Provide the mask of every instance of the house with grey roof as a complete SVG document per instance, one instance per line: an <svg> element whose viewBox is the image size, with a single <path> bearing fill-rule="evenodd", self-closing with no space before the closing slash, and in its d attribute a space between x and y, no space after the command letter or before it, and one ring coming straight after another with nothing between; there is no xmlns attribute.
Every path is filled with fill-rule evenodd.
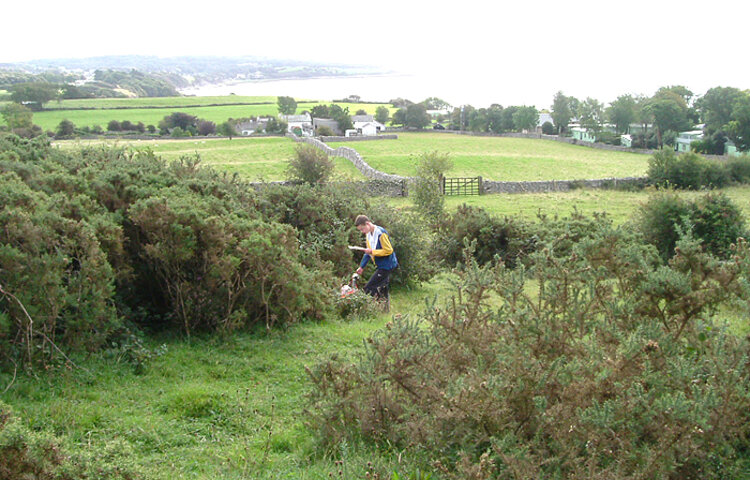
<svg viewBox="0 0 750 480"><path fill-rule="evenodd" d="M355 115L351 117L353 125L353 129L355 130L357 135L370 136L378 135L377 133L385 130L385 126L379 122L375 121L373 115Z"/></svg>
<svg viewBox="0 0 750 480"><path fill-rule="evenodd" d="M313 129L314 135L318 136L318 129L323 126L330 128L334 133L336 135L342 135L343 133L338 126L338 122L332 119L320 118L312 118L313 125Z"/></svg>

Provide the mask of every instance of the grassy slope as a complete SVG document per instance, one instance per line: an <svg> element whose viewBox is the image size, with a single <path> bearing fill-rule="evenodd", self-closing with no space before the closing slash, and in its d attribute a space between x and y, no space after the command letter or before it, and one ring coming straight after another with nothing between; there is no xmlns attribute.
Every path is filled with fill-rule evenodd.
<svg viewBox="0 0 750 480"><path fill-rule="evenodd" d="M287 332L273 332L269 335L238 334L227 338L197 339L165 339L167 353L154 359L143 374L137 375L131 367L115 358L96 357L82 363L87 370L42 372L39 377L21 376L8 392L0 395L30 427L49 430L64 438L72 449L98 448L111 438L121 438L134 446L139 464L143 465L150 479L193 478L253 478L326 479L339 470L333 461L346 459L345 469L357 475L344 478L363 478L364 466L369 460L379 465L388 461L387 454L371 454L353 449L337 452L330 459L314 453L311 435L305 426L305 396L311 387L304 368L334 353L350 355L362 345L362 339L383 326L391 317L385 314L374 320L350 322L335 321L295 325ZM441 277L417 290L395 292L392 302L392 314L413 314L421 310L422 300L446 288L448 279ZM10 376L0 376L0 385L9 384Z"/></svg>
<svg viewBox="0 0 750 480"><path fill-rule="evenodd" d="M462 136L453 134L424 132L426 133L399 133L398 140L357 143L354 147L373 168L389 173L410 176L415 174L416 157L421 153L435 151L449 154L455 167L448 172L449 176L481 176L486 179L501 181L582 179L635 176L644 175L647 169L648 156L632 153L608 151L550 141L517 138ZM331 143L332 148L343 145L350 146L344 143L337 144Z"/></svg>

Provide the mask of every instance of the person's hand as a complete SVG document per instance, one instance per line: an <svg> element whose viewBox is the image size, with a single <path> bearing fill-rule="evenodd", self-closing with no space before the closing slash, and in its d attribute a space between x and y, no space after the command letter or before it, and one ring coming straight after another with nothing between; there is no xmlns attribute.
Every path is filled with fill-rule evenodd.
<svg viewBox="0 0 750 480"><path fill-rule="evenodd" d="M363 268L361 267L359 267L356 271L357 274L361 276L363 272Z"/></svg>
<svg viewBox="0 0 750 480"><path fill-rule="evenodd" d="M365 249L364 252L365 254L372 255L373 250L369 248Z"/></svg>

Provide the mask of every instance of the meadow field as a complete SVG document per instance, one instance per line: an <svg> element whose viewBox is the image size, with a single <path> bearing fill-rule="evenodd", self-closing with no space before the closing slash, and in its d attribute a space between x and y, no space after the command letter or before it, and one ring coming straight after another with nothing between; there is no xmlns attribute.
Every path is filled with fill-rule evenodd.
<svg viewBox="0 0 750 480"><path fill-rule="evenodd" d="M79 127L98 125L105 129L109 121L116 120L157 126L164 117L175 112L181 112L219 124L231 118L240 118L262 116L277 116L278 110L275 97L218 96L220 97L163 97L141 98L63 100L59 102L50 102L44 106L46 110L34 113L33 122L46 131L53 131L62 120L67 119ZM361 109L373 115L380 104L362 103L344 103L336 102L336 104L349 109L351 115ZM297 113L312 109L316 105L332 103L328 101L298 101ZM381 104L391 110L395 110L388 104ZM4 124L4 119L0 118L0 124Z"/></svg>
<svg viewBox="0 0 750 480"><path fill-rule="evenodd" d="M368 142L342 142L330 145L351 147L360 152L378 150L392 152L400 151L406 144L424 148L437 142L454 160L454 170L468 176L478 175L490 164L494 164L498 171L511 168L500 158L525 158L529 165L520 172L512 172L513 181L536 180L540 175L548 179L562 179L566 172L584 172L580 178L604 178L607 169L596 165L596 155L620 154L542 140L528 139L473 137L448 134L418 133L399 133L399 139ZM249 181L285 181L287 161L293 156L295 143L286 137L237 137L233 139L199 139L109 140L57 141L53 144L63 148L76 148L81 145L129 145L136 149L149 149L168 160L175 160L184 155L200 155L203 164L236 174ZM446 196L446 208L450 210L462 204L482 207L498 215L507 216L517 215L532 220L539 214L566 216L575 210L584 213L604 212L618 224L627 221L642 203L646 202L652 190L633 191L579 189L566 192L515 194L497 194L478 196ZM366 179L349 161L342 158L333 158L335 165L334 180L348 180L361 181ZM737 186L722 190L750 217L750 186ZM621 169L619 176L644 175L649 156L625 153L625 158L632 162L634 170ZM414 154L403 153L389 153L390 161L398 165L398 170L404 172L413 169ZM544 152L545 157L557 159L548 168L539 171L533 156L534 151ZM390 198L388 202L398 208L411 208L410 198ZM482 153L470 144L473 139L492 149ZM679 195L691 198L702 193L683 191ZM620 155L614 155L608 159L614 163ZM576 155L590 155L590 158L579 159ZM483 161L477 158L487 154L487 160ZM468 155L467 150L477 150Z"/></svg>
<svg viewBox="0 0 750 480"><path fill-rule="evenodd" d="M411 176L415 174L416 158L422 153L435 151L449 154L455 167L448 172L448 176L481 176L485 179L500 181L565 180L641 176L646 173L648 162L648 155L602 150L552 141L517 138L468 136L434 132L404 133L399 132L397 140L386 140L375 142L360 142L353 145L345 142L330 144L333 149L339 146L353 146L373 168L392 174Z"/></svg>
<svg viewBox="0 0 750 480"><path fill-rule="evenodd" d="M448 172L449 176L481 176L488 180L522 181L583 179L640 176L645 174L648 164L648 155L600 150L545 140L496 137L479 137L440 133L400 133L397 140L382 140L366 142L330 142L331 147L345 146L357 150L371 166L387 173L412 176L416 173L415 166L416 158L423 152L436 151L449 154L455 167ZM171 159L181 155L199 153L206 163L241 174L249 180L283 180L286 159L290 158L294 143L290 139L275 137L248 138L236 137L232 139L181 139L161 138L153 140L129 140L125 138L111 141L123 145L131 145L137 148L151 148L157 153ZM336 158L336 169L341 178L363 179L360 173L349 162ZM63 148L97 141L56 141Z"/></svg>

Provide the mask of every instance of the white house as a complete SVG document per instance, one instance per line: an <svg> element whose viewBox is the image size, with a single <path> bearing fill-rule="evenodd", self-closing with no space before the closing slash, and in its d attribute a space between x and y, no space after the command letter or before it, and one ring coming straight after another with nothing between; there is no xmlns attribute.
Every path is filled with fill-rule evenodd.
<svg viewBox="0 0 750 480"><path fill-rule="evenodd" d="M375 121L373 115L356 115L351 117L354 129L357 135L368 136L375 136L379 132L385 130L385 126L379 122Z"/></svg>

